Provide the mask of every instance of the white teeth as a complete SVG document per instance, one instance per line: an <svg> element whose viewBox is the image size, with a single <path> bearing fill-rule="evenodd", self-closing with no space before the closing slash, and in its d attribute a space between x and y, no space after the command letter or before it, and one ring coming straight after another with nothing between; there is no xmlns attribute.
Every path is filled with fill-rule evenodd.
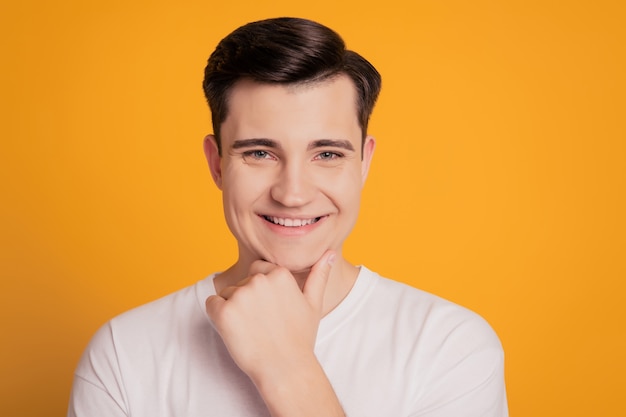
<svg viewBox="0 0 626 417"><path fill-rule="evenodd" d="M300 219L282 218L265 216L266 219L276 224L287 227L299 227L309 225L315 223L319 218L307 219Z"/></svg>

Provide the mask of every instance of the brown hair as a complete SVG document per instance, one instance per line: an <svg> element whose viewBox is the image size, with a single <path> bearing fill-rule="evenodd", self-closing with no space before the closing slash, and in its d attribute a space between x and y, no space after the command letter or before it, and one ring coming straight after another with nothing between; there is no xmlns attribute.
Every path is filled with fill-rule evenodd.
<svg viewBox="0 0 626 417"><path fill-rule="evenodd" d="M297 84L323 81L340 74L345 74L352 80L356 88L358 100L357 104L358 120L365 139L369 119L381 87L381 77L377 70L366 60L358 54L346 49L343 39L330 28L306 19L282 17L249 23L237 29L220 41L215 50L209 58L204 75L203 87L212 115L212 123L218 147L221 153L220 128L228 114L228 94L236 82L245 78L261 83L280 84Z"/></svg>

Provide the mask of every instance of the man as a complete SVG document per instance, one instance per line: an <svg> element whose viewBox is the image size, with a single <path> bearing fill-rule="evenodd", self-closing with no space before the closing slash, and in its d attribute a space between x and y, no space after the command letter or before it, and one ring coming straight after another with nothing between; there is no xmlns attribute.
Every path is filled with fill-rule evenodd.
<svg viewBox="0 0 626 417"><path fill-rule="evenodd" d="M114 318L97 332L78 365L68 415L73 416L400 416L507 416L503 376L502 346L489 326L474 313L448 302L348 263L342 256L342 245L356 221L361 194L375 147L375 139L367 134L367 124L380 88L380 76L373 66L358 54L346 50L342 39L329 28L303 19L281 18L255 22L241 27L222 40L209 59L203 85L212 113L214 133L205 139L205 153L214 182L222 190L225 219L238 244L239 259L233 266L188 288Z"/></svg>

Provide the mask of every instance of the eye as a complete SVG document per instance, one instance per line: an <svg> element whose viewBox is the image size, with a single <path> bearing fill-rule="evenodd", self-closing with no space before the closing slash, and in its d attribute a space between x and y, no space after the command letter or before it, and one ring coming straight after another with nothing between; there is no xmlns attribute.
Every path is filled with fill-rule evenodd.
<svg viewBox="0 0 626 417"><path fill-rule="evenodd" d="M266 159L271 158L271 156L269 152L262 150L251 150L243 153L244 158L262 159Z"/></svg>
<svg viewBox="0 0 626 417"><path fill-rule="evenodd" d="M325 151L318 154L317 159L324 160L331 160L336 159L341 157L341 155L337 153L329 151Z"/></svg>

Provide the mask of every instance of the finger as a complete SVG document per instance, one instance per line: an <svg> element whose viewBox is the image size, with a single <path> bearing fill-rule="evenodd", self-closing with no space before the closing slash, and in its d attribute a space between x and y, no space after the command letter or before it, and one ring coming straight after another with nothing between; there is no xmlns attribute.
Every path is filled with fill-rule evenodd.
<svg viewBox="0 0 626 417"><path fill-rule="evenodd" d="M220 296L216 295L211 295L206 299L205 304L205 308L208 315L214 322L215 319L221 310L226 300Z"/></svg>
<svg viewBox="0 0 626 417"><path fill-rule="evenodd" d="M249 269L248 274L250 276L257 274L262 274L266 275L276 268L277 268L277 265L266 261L260 260L255 260L251 265Z"/></svg>
<svg viewBox="0 0 626 417"><path fill-rule="evenodd" d="M225 300L229 300L238 289L246 283L249 279L246 279L234 285L223 288L218 295Z"/></svg>
<svg viewBox="0 0 626 417"><path fill-rule="evenodd" d="M235 284L236 287L240 287L244 286L251 280L252 276L248 276Z"/></svg>
<svg viewBox="0 0 626 417"><path fill-rule="evenodd" d="M313 267L306 281L303 289L303 293L305 297L314 308L321 312L323 307L323 300L327 283L335 258L335 253L332 251L327 251Z"/></svg>

